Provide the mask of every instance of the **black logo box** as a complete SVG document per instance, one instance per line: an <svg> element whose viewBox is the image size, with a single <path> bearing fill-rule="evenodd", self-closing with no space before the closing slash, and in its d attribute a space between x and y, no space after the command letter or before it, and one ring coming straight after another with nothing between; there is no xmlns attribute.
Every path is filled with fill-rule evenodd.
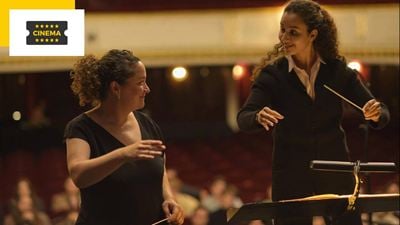
<svg viewBox="0 0 400 225"><path fill-rule="evenodd" d="M68 37L64 33L68 28L67 21L27 21L26 27L30 34L27 37L27 45L68 45Z"/></svg>

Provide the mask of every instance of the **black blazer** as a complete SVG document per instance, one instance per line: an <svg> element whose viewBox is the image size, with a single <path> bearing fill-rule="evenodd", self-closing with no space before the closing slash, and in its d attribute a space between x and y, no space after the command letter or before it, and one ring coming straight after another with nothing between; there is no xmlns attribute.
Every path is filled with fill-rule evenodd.
<svg viewBox="0 0 400 225"><path fill-rule="evenodd" d="M321 63L315 84L315 90L316 96L314 101L309 97L304 86L298 78L294 71L288 72L288 62L286 58L281 58L271 65L264 68L253 84L250 94L246 102L237 115L237 122L242 131L251 131L264 128L256 120L256 113L264 107L267 106L277 111L285 117L276 124L273 133L274 144L273 149L273 162L272 169L283 173L283 177L291 177L290 171L308 171L310 161L315 159L348 161L348 151L345 138L345 134L341 126L341 121L343 114L343 107L341 99L327 90L323 87L324 83L361 107L373 97L357 77L354 71L348 68L344 62L337 60L326 61L326 64ZM389 112L383 104L381 117L378 123L370 123L373 128L381 128L389 122ZM273 175L273 179L279 179L278 177Z"/></svg>

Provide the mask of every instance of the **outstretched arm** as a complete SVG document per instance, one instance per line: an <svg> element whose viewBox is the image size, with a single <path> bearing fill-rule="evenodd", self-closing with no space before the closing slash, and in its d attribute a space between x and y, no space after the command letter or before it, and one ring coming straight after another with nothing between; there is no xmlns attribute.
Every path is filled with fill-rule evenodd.
<svg viewBox="0 0 400 225"><path fill-rule="evenodd" d="M349 81L345 89L345 94L349 96L357 105L362 106L363 114L365 120L370 121L369 124L372 128L378 129L382 128L387 125L390 120L390 114L388 109L386 105L381 102L377 101L365 85L361 81L357 76L356 72L347 68L346 74L347 72L349 75Z"/></svg>
<svg viewBox="0 0 400 225"><path fill-rule="evenodd" d="M271 105L273 93L273 89L277 86L276 81L271 74L261 73L253 85L250 94L245 103L238 113L237 118L237 122L241 130L246 131L253 131L258 130L264 127L267 131L279 121L277 120L283 119L283 116L278 112L271 108L270 109Z"/></svg>
<svg viewBox="0 0 400 225"><path fill-rule="evenodd" d="M109 153L96 158L90 159L90 146L84 139L77 138L66 139L67 149L67 164L70 175L77 187L81 188L85 188L94 184L102 180L116 170L126 162L130 160L151 159L158 155L162 155L162 152L165 148L161 141L155 140L143 140L131 145L126 146L115 150Z"/></svg>

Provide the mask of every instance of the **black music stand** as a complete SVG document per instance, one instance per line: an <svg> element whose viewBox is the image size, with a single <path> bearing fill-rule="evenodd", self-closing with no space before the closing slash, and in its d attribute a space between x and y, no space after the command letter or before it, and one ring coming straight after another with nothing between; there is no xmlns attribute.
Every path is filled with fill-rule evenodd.
<svg viewBox="0 0 400 225"><path fill-rule="evenodd" d="M227 210L227 217L228 225L234 225L242 222L254 220L263 220L267 221L272 219L279 218L317 216L335 216L340 215L350 210L355 210L360 213L380 212L393 211L399 210L399 194L359 195L359 187L356 183L355 192L351 195L334 195L330 194L310 197L306 198L289 200L274 202L266 202L246 204L240 208L232 208ZM312 161L310 167L316 170L322 170L352 172L358 177L358 172L391 172L398 171L394 163L362 163L358 162L354 163L348 162L324 161Z"/></svg>
<svg viewBox="0 0 400 225"><path fill-rule="evenodd" d="M341 195L343 196L329 197L331 198L308 200L307 198L275 202L266 202L245 204L245 205L238 209L232 208L227 211L227 215L228 225L234 225L244 221L259 220L270 220L276 218L280 218L313 216L317 216L340 215L346 212L348 204L348 198L352 195ZM399 194L383 194L379 195L360 195L355 205L355 210L361 213L394 211L399 210Z"/></svg>

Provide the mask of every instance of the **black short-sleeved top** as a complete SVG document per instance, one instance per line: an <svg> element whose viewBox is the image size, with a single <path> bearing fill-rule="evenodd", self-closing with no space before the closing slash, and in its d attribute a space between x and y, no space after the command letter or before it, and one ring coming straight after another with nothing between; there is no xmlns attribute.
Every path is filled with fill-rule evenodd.
<svg viewBox="0 0 400 225"><path fill-rule="evenodd" d="M127 163L99 182L81 190L81 207L78 219L76 225L148 225L165 217L161 206L163 201L162 188L162 182L164 170L164 158L161 156L151 160L140 160ZM90 145L90 158L95 158L108 153L114 150L125 146L102 127L84 113L70 121L66 126L64 138L79 138L84 140ZM141 112L135 111L134 114L138 122L143 140L148 139L153 139L162 140L162 135L160 129L150 118Z"/></svg>

